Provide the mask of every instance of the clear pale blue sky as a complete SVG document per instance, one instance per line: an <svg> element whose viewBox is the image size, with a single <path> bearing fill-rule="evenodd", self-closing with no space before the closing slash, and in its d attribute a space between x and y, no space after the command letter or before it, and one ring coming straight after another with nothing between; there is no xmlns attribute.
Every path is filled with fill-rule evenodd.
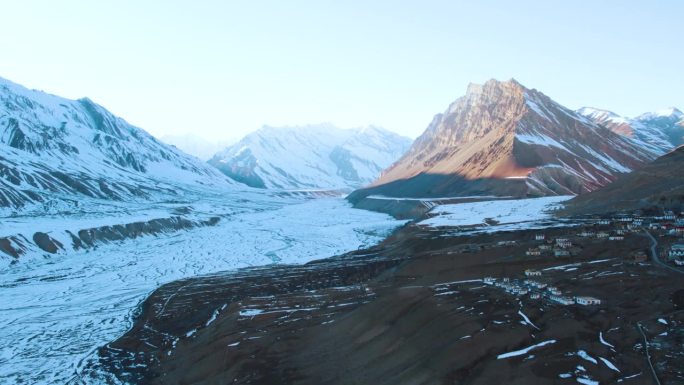
<svg viewBox="0 0 684 385"><path fill-rule="evenodd" d="M290 125L328 121L343 127L376 124L409 136L419 136L435 114L444 110L452 100L463 94L468 83L514 77L527 86L538 89L572 109L587 105L609 109L627 116L672 105L684 108L684 1L428 1L296 1L150 1L142 0L40 1L3 1L0 7L0 75L21 84L71 98L88 96L117 114L156 135L194 133L209 138L238 137L265 124Z"/></svg>

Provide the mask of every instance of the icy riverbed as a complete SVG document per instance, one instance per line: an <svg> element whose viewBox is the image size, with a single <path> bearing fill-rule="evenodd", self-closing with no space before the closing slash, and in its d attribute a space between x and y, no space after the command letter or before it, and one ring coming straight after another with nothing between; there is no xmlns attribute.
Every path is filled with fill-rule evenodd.
<svg viewBox="0 0 684 385"><path fill-rule="evenodd" d="M83 373L82 369L88 361L95 359L95 352L98 347L118 337L130 327L133 310L149 293L161 284L180 278L243 267L276 263L301 263L342 253L377 243L403 222L394 220L386 215L355 209L339 197L303 201L281 201L230 203L241 210L229 209L233 214L222 219L219 225L102 245L93 250L64 253L44 258L31 258L0 269L0 383L60 384L97 382L92 373Z"/></svg>

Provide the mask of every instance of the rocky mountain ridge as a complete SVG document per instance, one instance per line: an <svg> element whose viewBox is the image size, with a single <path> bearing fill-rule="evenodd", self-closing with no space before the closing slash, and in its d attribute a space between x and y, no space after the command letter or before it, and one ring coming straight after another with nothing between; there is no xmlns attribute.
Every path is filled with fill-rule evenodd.
<svg viewBox="0 0 684 385"><path fill-rule="evenodd" d="M162 143L143 130L128 123L87 98L71 100L29 89L0 78L0 208L6 211L22 212L32 207L41 212L70 210L82 204L84 200L99 201L155 200L176 198L188 190L222 190L236 184L210 166L171 146Z"/></svg>
<svg viewBox="0 0 684 385"><path fill-rule="evenodd" d="M684 144L684 113L673 107L668 108L658 111L645 113L634 118L627 118L610 111L587 107L583 107L576 112L607 128L614 132L639 142L645 147L662 155Z"/></svg>
<svg viewBox="0 0 684 385"><path fill-rule="evenodd" d="M529 89L512 79L508 81L491 80L482 85L470 84L465 96L458 99L443 113L436 115L425 131L414 143L409 151L374 182L371 188L352 194L352 199L371 194L394 194L398 196L433 196L492 195L533 196L579 194L594 190L615 180L618 175L629 172L656 158L658 154L654 149L646 148L633 139L620 135L557 103L539 91Z"/></svg>

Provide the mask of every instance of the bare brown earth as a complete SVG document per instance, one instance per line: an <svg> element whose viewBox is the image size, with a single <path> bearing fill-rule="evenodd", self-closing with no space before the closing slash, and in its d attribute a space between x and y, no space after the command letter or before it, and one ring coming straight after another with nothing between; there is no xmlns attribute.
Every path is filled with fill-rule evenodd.
<svg viewBox="0 0 684 385"><path fill-rule="evenodd" d="M595 191L578 196L567 203L564 211L570 215L600 214L624 210L629 211L639 209L660 208L667 208L679 210L684 208L684 173L682 169L684 165L684 147L680 147L646 165L642 168L618 178L615 182Z"/></svg>
<svg viewBox="0 0 684 385"><path fill-rule="evenodd" d="M632 251L648 249L649 239L639 234L630 235L622 242L575 240L581 247L576 257L525 256L524 251L536 244L531 231L459 236L453 232L407 225L377 247L299 266L272 266L182 280L159 287L143 304L130 332L99 350L104 367L121 379L142 384L535 384L577 383L577 378L590 378L601 383L654 384L637 323L642 322L649 340L661 340L649 348L662 384L684 383L681 360L683 288L679 274L647 263L633 264L626 258ZM588 295L603 299L602 305L589 307L556 305L544 300L520 299L480 282L457 282L480 279L484 276L522 278L525 268L543 269L570 264L574 265L545 271L540 279L559 288L567 295ZM503 359L496 356L550 340L557 341L522 355ZM546 230L547 237L577 233L577 228ZM658 318L668 319L671 338L662 335ZM613 370L598 357L606 358L620 370ZM498 242L516 240L516 245L498 246ZM523 312L534 325L525 322L519 311ZM592 359L580 357L580 349ZM610 347L599 340L601 334Z"/></svg>

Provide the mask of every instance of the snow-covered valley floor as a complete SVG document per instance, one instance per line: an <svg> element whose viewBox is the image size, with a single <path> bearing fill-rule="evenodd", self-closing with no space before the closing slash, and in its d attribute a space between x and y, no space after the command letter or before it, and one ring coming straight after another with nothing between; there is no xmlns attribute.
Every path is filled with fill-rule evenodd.
<svg viewBox="0 0 684 385"><path fill-rule="evenodd" d="M418 224L438 228L467 227L476 231L493 232L511 230L519 230L545 227L549 225L548 221L558 221L553 216L553 212L561 207L561 203L572 198L572 196L553 196L539 198L495 200L453 204L438 205L430 211L430 218L423 220ZM561 225L556 222L556 226ZM488 219L491 223L487 223Z"/></svg>
<svg viewBox="0 0 684 385"><path fill-rule="evenodd" d="M142 300L159 285L180 278L250 266L278 263L301 263L342 253L377 243L403 222L394 220L388 216L353 208L341 198L288 201L269 198L260 203L247 200L226 202L226 210L215 207L221 203L213 202L208 211L233 213L222 218L218 225L101 245L94 249L68 252L44 258L29 258L0 268L0 384L28 383L33 384L93 383L97 381L81 370L90 361L96 359L95 351L100 346L118 337L129 328L133 311ZM36 224L43 225L51 221L36 217ZM30 223L22 222L23 228L30 228ZM46 231L43 227L33 231Z"/></svg>

